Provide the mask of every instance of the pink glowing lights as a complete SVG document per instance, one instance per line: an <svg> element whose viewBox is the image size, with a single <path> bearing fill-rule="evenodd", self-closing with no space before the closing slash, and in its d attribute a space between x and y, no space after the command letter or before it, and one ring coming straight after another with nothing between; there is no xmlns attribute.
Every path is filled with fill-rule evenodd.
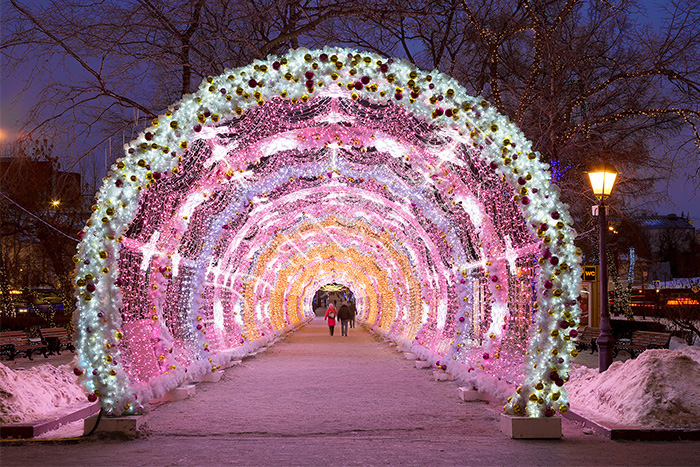
<svg viewBox="0 0 700 467"><path fill-rule="evenodd" d="M553 333L564 322L574 327L577 315L578 262L566 211L557 201L558 189L549 183L548 171L519 131L481 99L469 96L450 78L413 69L409 64L342 49L309 52L301 50L204 80L199 91L176 104L130 145L102 188L76 257L79 312L76 322L80 352L75 365L88 392L99 394L102 405L112 414L139 412L142 404L201 372L211 371L270 342L311 318L311 299L319 287L332 281L347 284L358 300L359 321L428 358L439 358L445 370L523 387L506 403L508 412L533 415L566 410L566 397L557 383L564 380L574 350L569 335ZM554 367L559 378L548 377Z"/></svg>

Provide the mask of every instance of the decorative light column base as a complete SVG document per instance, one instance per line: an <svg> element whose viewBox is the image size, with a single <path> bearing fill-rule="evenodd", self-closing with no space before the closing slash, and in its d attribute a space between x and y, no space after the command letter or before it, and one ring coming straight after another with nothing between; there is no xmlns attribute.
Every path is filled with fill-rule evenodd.
<svg viewBox="0 0 700 467"><path fill-rule="evenodd" d="M455 377L451 374L441 370L434 370L432 375L432 379L435 381L451 381L455 380Z"/></svg>
<svg viewBox="0 0 700 467"><path fill-rule="evenodd" d="M218 371L209 372L205 373L201 378L203 382L216 382L220 381L224 371L220 370L216 370Z"/></svg>
<svg viewBox="0 0 700 467"><path fill-rule="evenodd" d="M469 402L470 401L481 401L486 400L483 393L473 388L474 387L459 387L458 392L461 400Z"/></svg>
<svg viewBox="0 0 700 467"><path fill-rule="evenodd" d="M207 371L196 377L192 377L187 381L190 383L213 382L219 382L224 371L222 370L217 370L215 371Z"/></svg>
<svg viewBox="0 0 700 467"><path fill-rule="evenodd" d="M115 437L134 438L138 436L140 430L147 417L142 415L140 416L110 417L102 417L95 431L96 434L100 434ZM92 416L84 420L84 434L90 433L97 420L97 416Z"/></svg>
<svg viewBox="0 0 700 467"><path fill-rule="evenodd" d="M193 384L187 384L171 390L172 391L167 392L163 398L164 401L169 402L182 400L186 399L195 395L196 390L196 386Z"/></svg>
<svg viewBox="0 0 700 467"><path fill-rule="evenodd" d="M500 423L501 431L507 436L514 439L558 439L562 437L561 421L561 417L545 417L541 418L521 417L504 414L501 414Z"/></svg>

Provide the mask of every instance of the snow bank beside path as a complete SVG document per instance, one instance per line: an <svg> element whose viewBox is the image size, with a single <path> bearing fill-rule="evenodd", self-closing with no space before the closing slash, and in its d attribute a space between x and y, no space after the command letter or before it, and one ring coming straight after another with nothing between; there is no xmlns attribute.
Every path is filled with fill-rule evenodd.
<svg viewBox="0 0 700 467"><path fill-rule="evenodd" d="M645 351L635 359L622 362L614 362L606 372L600 373L596 370L574 364L567 386L571 408L574 412L596 421L643 427L700 427L700 348L687 346L674 350L661 349Z"/></svg>
<svg viewBox="0 0 700 467"><path fill-rule="evenodd" d="M64 407L80 402L86 402L86 396L82 388L77 384L77 378L68 364L58 367L48 364L44 364L25 370L13 370L0 363L0 423L16 423L40 420L60 412Z"/></svg>

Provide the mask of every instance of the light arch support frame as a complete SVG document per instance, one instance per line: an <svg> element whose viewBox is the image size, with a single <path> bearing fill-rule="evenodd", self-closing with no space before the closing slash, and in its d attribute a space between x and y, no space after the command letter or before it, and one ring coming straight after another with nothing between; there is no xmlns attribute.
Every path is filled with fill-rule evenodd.
<svg viewBox="0 0 700 467"><path fill-rule="evenodd" d="M532 286L536 300L533 305L523 377L503 408L510 414L546 417L569 409L563 384L568 378L570 358L576 355L574 344L579 311L577 302L580 271L580 251L573 245L575 234L566 206L561 203L558 188L552 184L549 169L520 130L480 97L471 97L454 79L436 72L426 73L405 62L340 48L311 51L299 48L283 57L272 57L204 80L196 92L186 96L158 118L138 138L125 146L125 156L117 162L98 193L92 215L83 231L75 260L78 309L74 319L78 354L73 365L91 400L98 398L108 414L139 413L145 403L182 383L188 376L217 368L232 358L243 356L304 322L285 322L286 330L268 326L269 334L252 340L241 339L240 345L209 353L207 337L198 334L199 328L191 330L201 347L194 356L175 356L158 310L164 299L154 299L152 323L147 318L126 328L119 311L124 307L119 261L129 239L123 239L151 188L162 178L179 172L194 143L215 138L214 126L277 101L303 105L319 96L340 97L381 106L399 106L417 119L437 128L450 145L435 149L435 164L422 168L427 184L452 183L454 174L440 166L441 161L464 165L454 151L457 145L468 149L471 158L485 164L501 179L535 243L527 247L537 270ZM468 315L445 317L447 297L479 293L491 301L486 342L471 343L481 354L450 370L476 376L499 357L499 344L509 315L506 277L512 274L518 254L509 243L502 243L481 206L485 201L465 190L452 193L452 204L462 208L477 231L480 262L452 266L467 279L475 268L483 273L482 281L460 286L446 276L447 270L418 271L427 291L454 289L452 295L437 293L428 297L400 297L400 303L433 303L443 323L447 319L463 321ZM155 358L161 360L158 374L147 373L138 378L119 367L122 360L139 357L123 353L125 336L142 333L144 345L154 345ZM137 247L142 253L141 270L168 270L151 282L154 289L173 281L173 269L184 267L169 253L158 251L159 231ZM428 342L442 331L427 327L433 308L423 312L420 335L406 337L406 330L385 316L367 324L431 357ZM189 312L207 303L207 282L200 280L192 290ZM459 361L455 341L442 340L438 354ZM203 201L192 198L177 212L186 220ZM402 157L405 149L387 140L375 144ZM245 171L233 168L225 177L245 184ZM179 234L173 223L174 236L185 234L187 221ZM151 339L136 327L151 329ZM179 317L196 323L201 316ZM265 148L252 157L261 162ZM464 325L456 324L457 335L464 332ZM223 230L227 225L223 219L215 227ZM206 274L219 265L208 264ZM218 248L213 239L207 248ZM327 177L333 183L335 169ZM445 237L456 235L452 232L443 232ZM225 151L217 160L227 159Z"/></svg>

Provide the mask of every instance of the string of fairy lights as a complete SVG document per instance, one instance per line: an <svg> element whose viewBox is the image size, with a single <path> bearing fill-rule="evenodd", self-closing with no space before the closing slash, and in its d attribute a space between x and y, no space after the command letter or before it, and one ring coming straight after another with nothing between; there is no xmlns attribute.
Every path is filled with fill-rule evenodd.
<svg viewBox="0 0 700 467"><path fill-rule="evenodd" d="M449 76L417 70L408 63L339 48L310 51L301 49L205 79L198 90L172 106L135 140L130 142L101 187L75 257L78 301L76 374L90 395L111 415L141 413L144 404L189 379L258 349L312 318L311 299L320 286L339 282L354 291L361 323L419 353L439 360L446 371L470 370L485 381L492 379L519 385L504 407L507 412L535 417L567 411L568 403L562 384L567 380L578 314L579 253L573 244L572 223L548 169L519 130L483 99L470 96Z"/></svg>

